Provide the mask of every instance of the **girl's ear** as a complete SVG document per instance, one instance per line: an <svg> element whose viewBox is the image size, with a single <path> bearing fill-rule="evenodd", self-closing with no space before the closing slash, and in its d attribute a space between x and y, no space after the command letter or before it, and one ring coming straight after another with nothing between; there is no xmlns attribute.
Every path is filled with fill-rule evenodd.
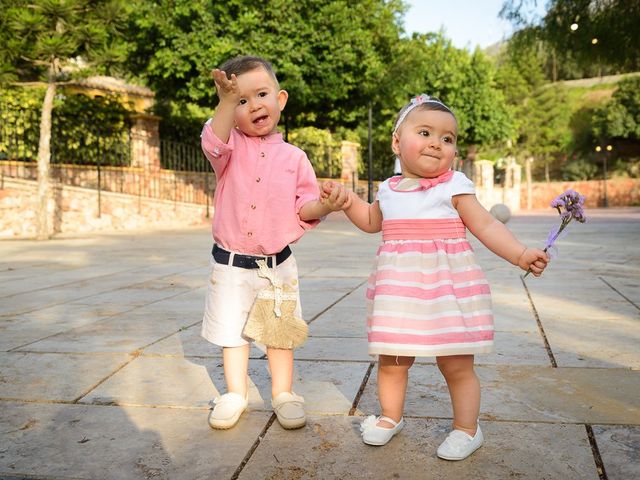
<svg viewBox="0 0 640 480"><path fill-rule="evenodd" d="M280 111L283 111L287 102L288 98L288 92L285 90L280 90L277 95L279 106Z"/></svg>
<svg viewBox="0 0 640 480"><path fill-rule="evenodd" d="M399 137L397 133L397 132L392 134L392 142L391 147L392 145L392 150L396 156L400 155L399 141Z"/></svg>

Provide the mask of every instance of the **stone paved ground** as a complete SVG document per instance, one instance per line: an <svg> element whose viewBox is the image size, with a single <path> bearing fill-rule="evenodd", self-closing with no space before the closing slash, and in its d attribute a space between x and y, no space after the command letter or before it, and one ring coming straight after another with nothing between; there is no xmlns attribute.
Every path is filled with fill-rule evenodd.
<svg viewBox="0 0 640 480"><path fill-rule="evenodd" d="M377 412L375 367L367 353L364 326L364 287L379 236L360 233L336 213L294 247L300 270L303 307L312 336L296 354L296 391L305 396L309 419L306 428L286 432L275 421L269 406L269 379L263 350L253 347L250 363L250 408L232 431L213 431L206 423L210 400L224 389L220 352L198 336L211 246L208 227L183 230L70 236L46 242L5 241L0 244L0 479L426 479L586 479L631 480L640 476L640 209L591 210L589 224L571 225L569 235L560 242L561 253L542 278L522 281L517 270L473 242L493 288L497 330L495 353L477 358L477 370L483 385L481 420L487 444L465 462L439 461L434 452L449 428L451 414L447 391L432 359L423 359L412 369L406 408L407 428L383 448L366 446L359 440L358 425L363 415ZM526 243L541 245L558 217L551 211L515 216L507 225Z"/></svg>

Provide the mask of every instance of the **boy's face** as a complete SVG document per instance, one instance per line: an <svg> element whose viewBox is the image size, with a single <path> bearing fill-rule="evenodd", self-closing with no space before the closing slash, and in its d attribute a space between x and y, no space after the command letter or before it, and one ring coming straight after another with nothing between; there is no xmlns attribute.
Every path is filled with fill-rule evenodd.
<svg viewBox="0 0 640 480"><path fill-rule="evenodd" d="M392 147L395 154L400 158L403 176L411 178L434 178L444 173L450 169L457 154L456 142L457 138L457 122L451 113L441 111L417 109L409 113L396 133L393 134Z"/></svg>
<svg viewBox="0 0 640 480"><path fill-rule="evenodd" d="M265 69L260 67L236 76L241 99L235 109L235 121L238 128L248 136L265 136L275 131L279 122L280 114L286 104L288 96L287 91L279 90L275 80Z"/></svg>

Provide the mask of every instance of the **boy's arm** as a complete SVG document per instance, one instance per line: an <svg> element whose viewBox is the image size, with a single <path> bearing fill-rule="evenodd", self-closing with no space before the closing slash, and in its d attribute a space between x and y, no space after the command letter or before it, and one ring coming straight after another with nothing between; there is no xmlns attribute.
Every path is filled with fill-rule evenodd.
<svg viewBox="0 0 640 480"><path fill-rule="evenodd" d="M214 134L224 143L228 142L230 135L235 123L234 118L235 109L240 99L236 76L232 73L230 81L227 77L225 72L215 68L212 72L212 76L215 83L219 101L218 105L214 113L211 125Z"/></svg>
<svg viewBox="0 0 640 480"><path fill-rule="evenodd" d="M299 215L301 220L306 221L318 219L325 216L331 212L344 209L350 199L347 191L341 188L334 188L326 199L322 200L312 200L306 203L300 208Z"/></svg>

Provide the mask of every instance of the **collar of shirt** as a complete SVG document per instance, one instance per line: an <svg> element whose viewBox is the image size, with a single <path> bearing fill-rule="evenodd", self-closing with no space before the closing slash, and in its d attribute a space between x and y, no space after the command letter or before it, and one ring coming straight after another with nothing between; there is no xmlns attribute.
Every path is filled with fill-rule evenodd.
<svg viewBox="0 0 640 480"><path fill-rule="evenodd" d="M279 144L284 142L282 133L277 131L269 134L265 136L259 137L250 137L245 135L245 138L250 139L255 142L261 142L269 144Z"/></svg>

